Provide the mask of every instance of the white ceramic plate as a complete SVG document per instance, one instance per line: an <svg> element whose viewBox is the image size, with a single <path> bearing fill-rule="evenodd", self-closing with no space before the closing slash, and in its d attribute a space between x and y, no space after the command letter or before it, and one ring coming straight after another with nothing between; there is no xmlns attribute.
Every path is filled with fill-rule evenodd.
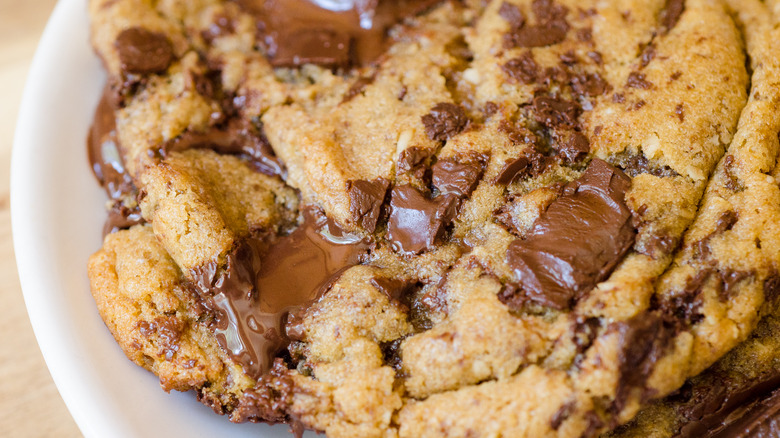
<svg viewBox="0 0 780 438"><path fill-rule="evenodd" d="M12 158L11 185L11 205L14 245L24 297L35 334L52 376L67 406L86 437L197 437L208 436L255 437L289 437L288 427L251 424L235 425L196 401L192 393L165 393L160 388L157 378L129 361L114 341L98 314L89 290L86 268L88 256L100 247L106 197L92 177L87 160L85 142L88 128L105 79L101 67L88 42L88 21L85 0L61 0L56 7L44 32L32 64L20 110Z"/></svg>

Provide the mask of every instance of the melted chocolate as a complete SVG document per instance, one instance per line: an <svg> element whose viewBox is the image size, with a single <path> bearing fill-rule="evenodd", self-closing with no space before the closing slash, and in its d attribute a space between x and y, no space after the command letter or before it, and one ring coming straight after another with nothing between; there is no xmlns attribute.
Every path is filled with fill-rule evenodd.
<svg viewBox="0 0 780 438"><path fill-rule="evenodd" d="M761 376L753 381L741 386L735 386L728 377L724 377L719 385L693 388L691 396L692 405L680 408L679 411L688 422L684 425L675 437L680 438L763 438L776 437L780 431L780 390L776 389L780 384L780 375L775 370L774 374Z"/></svg>
<svg viewBox="0 0 780 438"><path fill-rule="evenodd" d="M562 195L551 204L535 223L527 238L515 240L508 248L506 258L521 286L522 292L528 299L541 305L559 309L567 309L580 297L609 275L634 243L636 232L631 222L632 215L625 203L624 196L630 185L630 179L618 169L599 159L594 159L580 178L566 185Z"/></svg>
<svg viewBox="0 0 780 438"><path fill-rule="evenodd" d="M120 146L116 130L115 107L112 102L110 89L106 87L96 109L92 125L88 134L87 145L88 158L93 172L97 180L104 188L111 199L118 200L135 191L132 180L125 169L120 150Z"/></svg>
<svg viewBox="0 0 780 438"><path fill-rule="evenodd" d="M273 66L290 67L311 63L335 67L347 67L372 63L383 53L389 44L388 32L391 27L406 18L421 13L442 0L247 0L236 0L242 7L257 18L259 37Z"/></svg>
<svg viewBox="0 0 780 438"><path fill-rule="evenodd" d="M204 132L197 132L187 131L162 146L160 152L163 157L170 152L181 151L193 148L209 148L219 153L239 155L248 159L259 172L272 176L277 175L286 179L286 169L283 163L278 159L261 129L256 128L238 119L231 119L223 128L214 127Z"/></svg>
<svg viewBox="0 0 780 438"><path fill-rule="evenodd" d="M309 305L327 290L332 281L346 269L359 263L369 250L370 243L362 238L344 232L317 210L310 207L304 210L304 222L290 234L269 243L269 238L248 238L227 256L226 266L220 271L214 262L195 268L192 274L202 291L210 297L217 314L214 330L219 343L232 358L242 365L249 375L258 378L270 369L275 357L289 342L285 329L285 321L288 315Z"/></svg>
<svg viewBox="0 0 780 438"><path fill-rule="evenodd" d="M134 198L137 191L130 177L126 171L122 158L116 129L115 112L110 88L106 87L96 109L92 125L88 134L87 145L88 158L94 175L112 201L103 231L103 236L116 231L130 227L134 225L144 223L140 210L137 205L129 207L122 202L128 198Z"/></svg>

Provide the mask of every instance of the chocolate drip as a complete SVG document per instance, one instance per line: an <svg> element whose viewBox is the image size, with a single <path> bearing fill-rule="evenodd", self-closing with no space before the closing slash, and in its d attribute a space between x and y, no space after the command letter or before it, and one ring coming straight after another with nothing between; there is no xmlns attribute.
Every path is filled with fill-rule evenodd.
<svg viewBox="0 0 780 438"><path fill-rule="evenodd" d="M103 235L138 224L144 223L140 210L136 205L129 207L124 204L126 200L135 198L137 190L124 166L116 128L115 109L110 88L106 87L95 111L93 122L88 134L87 145L88 158L94 175L112 201L108 214L108 218L104 226Z"/></svg>
<svg viewBox="0 0 780 438"><path fill-rule="evenodd" d="M565 186L563 195L554 201L537 221L526 239L518 239L511 243L507 251L506 259L521 286L521 293L529 300L541 305L558 309L569 309L573 302L608 276L632 246L637 234L631 223L632 215L625 203L624 196L630 185L630 179L618 169L599 159L594 159L581 177Z"/></svg>
<svg viewBox="0 0 780 438"><path fill-rule="evenodd" d="M344 270L361 262L371 244L361 237L348 234L312 206L304 209L304 222L290 234L273 240L266 236L247 238L227 255L226 265L221 270L214 261L192 270L191 274L200 288L209 299L217 315L214 331L221 347L253 377L258 378L269 370L276 356L290 341L285 330L285 323L289 314L299 312L317 299Z"/></svg>
<svg viewBox="0 0 780 438"><path fill-rule="evenodd" d="M371 64L383 53L389 44L388 32L391 27L405 18L419 14L442 0L340 0L334 1L314 0L237 0L238 4L257 18L259 37L272 65L279 67L299 66L308 63L337 67L347 67Z"/></svg>

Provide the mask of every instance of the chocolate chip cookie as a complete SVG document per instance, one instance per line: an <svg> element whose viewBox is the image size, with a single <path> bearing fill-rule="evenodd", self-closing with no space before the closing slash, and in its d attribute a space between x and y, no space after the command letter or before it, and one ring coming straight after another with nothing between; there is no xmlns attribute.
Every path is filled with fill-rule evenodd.
<svg viewBox="0 0 780 438"><path fill-rule="evenodd" d="M164 390L194 390L203 403L234 421L281 422L336 437L537 436L584 437L642 429L642 435L709 430L724 410L706 408L708 397L694 397L699 384L737 374L733 353L702 374L725 354L774 344L761 332L773 324L780 257L780 188L777 183L778 103L777 7L757 0L580 1L556 0L419 0L360 2L218 0L91 0L92 42L109 76L88 142L94 173L109 195L104 246L88 262L92 292L105 322L129 358L158 375ZM732 378L727 391L745 392L756 380ZM774 419L772 411L747 407L748 411Z"/></svg>

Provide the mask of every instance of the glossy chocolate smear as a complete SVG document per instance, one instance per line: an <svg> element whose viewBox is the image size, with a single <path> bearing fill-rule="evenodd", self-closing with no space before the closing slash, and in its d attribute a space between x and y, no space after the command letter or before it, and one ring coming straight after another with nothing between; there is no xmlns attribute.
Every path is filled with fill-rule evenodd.
<svg viewBox="0 0 780 438"><path fill-rule="evenodd" d="M167 70L173 59L173 48L169 39L163 34L150 31L140 27L132 27L121 32L116 39L114 45L118 53L122 70L128 73L142 74L157 73Z"/></svg>
<svg viewBox="0 0 780 438"><path fill-rule="evenodd" d="M395 186L391 191L390 214L388 225L388 236L397 250L408 253L418 254L425 250L431 249L442 242L445 234L446 228L455 217L458 201L458 196L451 194L441 195L435 198L430 199L417 189L409 185Z"/></svg>
<svg viewBox="0 0 780 438"><path fill-rule="evenodd" d="M738 386L728 376L722 376L718 385L699 385L682 389L689 391L687 404L677 409L687 422L674 438L766 438L780 436L780 389L780 373L775 371L771 374L759 376L754 380Z"/></svg>
<svg viewBox="0 0 780 438"><path fill-rule="evenodd" d="M318 210L308 206L304 211L304 222L291 233L274 240L266 237L247 238L233 251L227 255L226 266L220 271L214 262L192 270L192 275L203 292L210 297L217 315L214 329L218 342L233 359L243 365L245 372L256 379L270 369L277 354L289 344L290 339L286 336L285 321L288 315L310 305L332 281L334 276L361 262L368 252L370 243L357 236L347 234Z"/></svg>
<svg viewBox="0 0 780 438"><path fill-rule="evenodd" d="M111 206L108 211L108 217L103 230L103 236L116 231L130 227L134 225L144 223L140 210L136 204L129 208L124 201L129 198L133 199L137 190L126 170L122 159L116 127L115 114L115 107L111 98L112 94L109 87L106 87L96 109L91 127L88 134L87 145L88 158L94 175L112 201Z"/></svg>
<svg viewBox="0 0 780 438"><path fill-rule="evenodd" d="M284 179L286 178L286 169L283 163L277 158L261 128L256 128L239 119L231 119L222 127L215 127L203 132L187 131L164 145L160 150L162 157L170 152L187 150L193 148L209 148L219 153L238 155L247 159L257 171L270 176L278 175Z"/></svg>
<svg viewBox="0 0 780 438"><path fill-rule="evenodd" d="M118 200L135 191L132 180L125 169L121 154L116 127L115 108L112 101L110 88L106 87L96 109L91 127L88 134L87 145L88 158L94 175L98 181L104 188L111 199Z"/></svg>
<svg viewBox="0 0 780 438"><path fill-rule="evenodd" d="M236 0L242 7L256 17L261 40L265 48L270 61L274 66L283 67L299 66L308 63L337 67L346 67L369 64L377 59L389 45L388 30L406 17L417 15L442 0Z"/></svg>
<svg viewBox="0 0 780 438"><path fill-rule="evenodd" d="M609 275L634 243L636 231L631 222L632 215L624 200L625 194L630 185L630 178L618 169L599 159L594 159L580 178L566 185L562 195L552 203L536 222L526 239L519 239L512 242L507 251L506 259L521 287L520 292L531 302L557 309L568 309L580 297Z"/></svg>

